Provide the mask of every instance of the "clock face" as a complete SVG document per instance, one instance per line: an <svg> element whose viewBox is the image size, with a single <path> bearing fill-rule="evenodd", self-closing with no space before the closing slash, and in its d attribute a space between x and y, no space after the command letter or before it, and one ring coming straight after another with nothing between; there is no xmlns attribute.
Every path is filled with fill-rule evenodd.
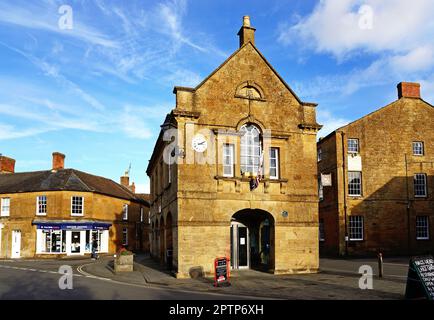
<svg viewBox="0 0 434 320"><path fill-rule="evenodd" d="M207 148L207 142L206 138L202 135L200 134L196 134L192 140L192 148L197 152L204 152Z"/></svg>

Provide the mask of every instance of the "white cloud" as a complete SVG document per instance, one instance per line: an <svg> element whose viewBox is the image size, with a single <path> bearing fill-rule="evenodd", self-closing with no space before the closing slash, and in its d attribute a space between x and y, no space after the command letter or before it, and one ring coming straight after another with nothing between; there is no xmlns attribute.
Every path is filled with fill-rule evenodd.
<svg viewBox="0 0 434 320"><path fill-rule="evenodd" d="M139 183L135 184L136 188L136 193L146 193L146 194L150 193L150 183L148 182L144 183Z"/></svg>
<svg viewBox="0 0 434 320"><path fill-rule="evenodd" d="M78 19L74 19L73 30L61 30L58 25L58 20L60 16L57 11L59 7L53 3L41 9L41 7L33 4L30 2L23 6L12 5L4 2L0 3L0 4L0 23L6 24L10 24L30 29L34 29L46 31L59 34L63 36L70 37L83 41L90 44L110 48L120 48L120 44L103 34L84 24Z"/></svg>
<svg viewBox="0 0 434 320"><path fill-rule="evenodd" d="M434 11L434 0L415 0L410 3L406 0L350 0L346 1L338 0L322 0L315 7L313 12L304 17L298 17L295 23L281 26L279 40L285 44L302 45L304 49L310 49L318 53L329 53L340 62L348 59L355 63L360 56L365 61L371 60L370 66L362 67L358 66L345 74L335 75L324 75L316 78L308 83L299 84L300 90L310 96L334 93L346 95L354 93L361 88L393 82L425 80L433 72L434 62L434 20L430 17ZM368 14L372 13L372 28L364 28L368 24L363 23ZM369 8L365 12L360 8Z"/></svg>
<svg viewBox="0 0 434 320"><path fill-rule="evenodd" d="M346 1L338 0L323 0L317 5L312 13L306 17L301 19L296 25L282 27L279 39L285 44L300 38L305 41L299 43L306 43L317 51L331 53L340 59L344 58L358 50L376 53L386 51L404 54L417 49L432 39L434 35L434 26L431 13L434 12L434 2L430 0L414 0L410 3L406 0L350 0ZM364 17L358 13L363 4L372 8L373 18L372 29L360 28L360 21Z"/></svg>
<svg viewBox="0 0 434 320"><path fill-rule="evenodd" d="M0 140L7 140L26 137L33 136L43 133L48 132L53 130L54 129L48 127L36 128L21 128L14 126L8 124L0 123Z"/></svg>
<svg viewBox="0 0 434 320"><path fill-rule="evenodd" d="M350 120L338 117L336 117L330 112L326 110L319 110L317 113L317 122L323 125L322 129L318 132L318 137L324 137L326 136L333 131L349 123L351 121Z"/></svg>

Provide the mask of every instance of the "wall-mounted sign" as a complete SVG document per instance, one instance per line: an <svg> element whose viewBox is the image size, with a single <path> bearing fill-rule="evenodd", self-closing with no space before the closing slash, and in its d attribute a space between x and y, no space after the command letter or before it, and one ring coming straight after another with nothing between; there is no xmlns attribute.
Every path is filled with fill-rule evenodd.
<svg viewBox="0 0 434 320"><path fill-rule="evenodd" d="M325 174L321 173L321 182L322 186L332 186L332 178L331 173L327 174Z"/></svg>
<svg viewBox="0 0 434 320"><path fill-rule="evenodd" d="M434 259L432 255L427 256L413 257L410 261L409 266L405 296L406 299L423 299L434 300Z"/></svg>

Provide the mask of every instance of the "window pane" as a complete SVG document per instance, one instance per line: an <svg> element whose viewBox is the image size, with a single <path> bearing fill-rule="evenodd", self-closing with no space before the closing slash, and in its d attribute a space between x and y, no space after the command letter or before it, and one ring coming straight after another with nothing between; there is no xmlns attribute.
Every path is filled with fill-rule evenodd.
<svg viewBox="0 0 434 320"><path fill-rule="evenodd" d="M359 152L359 148L358 144L359 140L357 139L348 139L348 152L355 153Z"/></svg>
<svg viewBox="0 0 434 320"><path fill-rule="evenodd" d="M416 174L414 177L414 195L417 197L424 197L427 195L426 180L426 174Z"/></svg>
<svg viewBox="0 0 434 320"><path fill-rule="evenodd" d="M361 172L348 172L348 191L349 195L360 196L361 194Z"/></svg>
<svg viewBox="0 0 434 320"><path fill-rule="evenodd" d="M350 240L363 240L363 217L361 216L350 216L349 219L349 236Z"/></svg>

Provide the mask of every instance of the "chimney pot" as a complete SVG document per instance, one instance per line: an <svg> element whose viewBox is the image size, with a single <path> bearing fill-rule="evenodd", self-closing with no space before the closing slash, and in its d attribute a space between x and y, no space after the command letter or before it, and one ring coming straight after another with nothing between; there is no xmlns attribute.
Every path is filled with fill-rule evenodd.
<svg viewBox="0 0 434 320"><path fill-rule="evenodd" d="M16 161L14 159L0 155L0 174L5 173L15 173L15 163Z"/></svg>
<svg viewBox="0 0 434 320"><path fill-rule="evenodd" d="M243 19L243 26L246 27L250 27L250 17L248 16L244 16Z"/></svg>
<svg viewBox="0 0 434 320"><path fill-rule="evenodd" d="M421 98L420 91L420 84L418 83L402 82L397 85L398 91L398 98L400 99L404 97L407 98Z"/></svg>
<svg viewBox="0 0 434 320"><path fill-rule="evenodd" d="M53 152L52 157L52 169L53 171L62 170L64 169L65 155L61 153L57 152Z"/></svg>
<svg viewBox="0 0 434 320"><path fill-rule="evenodd" d="M251 27L250 21L250 17L248 16L243 16L243 24L238 33L240 47L241 47L247 43L250 42L254 45L254 34L256 30L256 29Z"/></svg>

